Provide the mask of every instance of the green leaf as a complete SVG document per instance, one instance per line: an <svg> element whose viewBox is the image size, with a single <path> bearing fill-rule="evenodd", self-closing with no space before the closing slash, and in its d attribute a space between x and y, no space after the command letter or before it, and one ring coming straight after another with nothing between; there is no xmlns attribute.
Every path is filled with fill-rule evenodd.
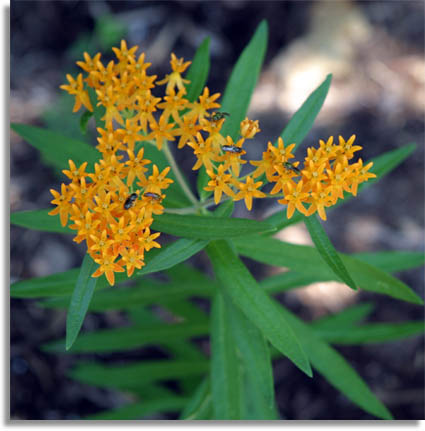
<svg viewBox="0 0 425 431"><path fill-rule="evenodd" d="M43 277L33 278L13 283L10 287L10 296L14 298L32 298L54 296L64 296L69 295L72 293L76 283L80 269L76 268L68 271Z"/></svg>
<svg viewBox="0 0 425 431"><path fill-rule="evenodd" d="M352 329L352 326L365 318L373 311L374 305L367 303L361 304L350 307L338 313L331 315L329 315L311 322L311 326L316 330L331 330L340 329L344 328L347 333L347 328Z"/></svg>
<svg viewBox="0 0 425 431"><path fill-rule="evenodd" d="M214 216L219 217L231 217L232 214L234 210L234 203L232 200L228 200L219 205L219 206L214 212Z"/></svg>
<svg viewBox="0 0 425 431"><path fill-rule="evenodd" d="M158 361L146 361L135 363L129 363L117 365L104 365L96 363L81 363L68 373L69 376L81 382L100 387L127 390L131 390L136 389L151 382L174 379L191 376L199 376L203 375L208 371L209 365L207 361L183 361L162 360Z"/></svg>
<svg viewBox="0 0 425 431"><path fill-rule="evenodd" d="M239 358L237 356L235 343L230 326L229 314L227 310L222 294L218 291L213 302L211 316L211 382L213 407L215 420L235 420L242 419L241 415L242 405L242 385L239 362Z"/></svg>
<svg viewBox="0 0 425 431"><path fill-rule="evenodd" d="M310 275L306 275L301 273L297 273L292 271L288 271L273 275L264 279L259 283L261 287L265 289L269 294L273 294L283 292L291 289L308 285L317 281L317 277Z"/></svg>
<svg viewBox="0 0 425 431"><path fill-rule="evenodd" d="M201 166L199 170L198 169L197 182L197 189L201 202L204 202L212 193L211 191L207 191L203 189L206 187L210 179L208 175L204 166Z"/></svg>
<svg viewBox="0 0 425 431"><path fill-rule="evenodd" d="M416 147L415 143L410 143L400 148L386 152L374 158L367 162L373 161L373 165L370 171L376 174L378 178L373 178L364 183L359 185L359 190L370 186L387 174L392 171L411 155L415 151Z"/></svg>
<svg viewBox="0 0 425 431"><path fill-rule="evenodd" d="M154 400L149 400L130 404L114 409L90 415L83 418L86 420L137 420L142 419L147 416L151 416L159 413L180 411L186 404L188 400L186 398L175 396Z"/></svg>
<svg viewBox="0 0 425 431"><path fill-rule="evenodd" d="M315 215L309 217L305 217L304 221L313 242L316 246L317 250L325 262L340 280L346 284L354 290L358 290L353 280L344 265L341 259L327 235L320 222Z"/></svg>
<svg viewBox="0 0 425 431"><path fill-rule="evenodd" d="M125 38L127 31L127 25L123 23L125 22L120 20L114 15L107 13L103 13L95 18L95 23L94 34L97 38L100 45L103 51L110 50L112 46L119 43L121 39Z"/></svg>
<svg viewBox="0 0 425 431"><path fill-rule="evenodd" d="M274 393L274 385L270 351L266 340L257 327L252 324L238 308L232 302L229 298L225 298L226 310L230 321L234 339L237 347L240 353L241 362L244 366L246 383L249 387L249 391L245 390L244 393L249 392L252 396L252 405L255 406L255 415L250 415L249 419L263 420L277 419L276 415Z"/></svg>
<svg viewBox="0 0 425 431"><path fill-rule="evenodd" d="M326 343L319 338L307 325L285 308L281 307L280 309L284 317L290 324L299 339L303 341L303 346L314 368L318 370L333 386L341 392L349 399L367 412L384 419L392 419L391 413L388 410L376 397L370 390L364 381L343 357L336 351Z"/></svg>
<svg viewBox="0 0 425 431"><path fill-rule="evenodd" d="M98 353L111 352L121 350L128 350L147 345L167 343L170 340L182 340L197 336L208 334L208 323L188 323L170 324L158 323L149 325L140 325L131 327L123 328L102 330L81 334L72 346L71 353L85 353L89 352ZM64 339L47 343L43 347L44 350L50 352L64 352L65 348Z"/></svg>
<svg viewBox="0 0 425 431"><path fill-rule="evenodd" d="M68 160L72 159L77 166L87 161L89 166L91 166L100 159L101 155L95 148L83 142L70 138L49 130L33 126L22 124L12 123L11 128L30 144L41 152L45 160L61 170L68 168Z"/></svg>
<svg viewBox="0 0 425 431"><path fill-rule="evenodd" d="M222 285L225 293L229 295L233 302L243 311L246 316L263 334L269 341L298 367L311 377L311 369L307 358L292 330L280 313L279 308L260 287L242 262L237 257L227 242L223 241L214 241L207 246L207 253L212 263L217 278Z"/></svg>
<svg viewBox="0 0 425 431"><path fill-rule="evenodd" d="M400 323L378 323L368 324L357 327L351 327L348 329L334 328L332 329L320 327L315 329L315 333L323 339L332 344L342 344L346 345L374 343L380 343L402 339L412 336L424 333L424 321L412 321Z"/></svg>
<svg viewBox="0 0 425 431"><path fill-rule="evenodd" d="M167 339L161 341L160 346L167 352L168 352L173 359L182 360L203 360L205 357L202 352L189 341L184 341L180 339L175 340L171 337L167 337ZM149 327L163 323L159 316L145 307L139 307L129 310L129 316L132 322L139 326ZM193 389L193 380L197 381L195 376L191 378L188 378L181 381L181 388L184 393L191 392ZM174 309L170 310L174 313Z"/></svg>
<svg viewBox="0 0 425 431"><path fill-rule="evenodd" d="M52 216L47 213L53 209L53 207L50 209L45 209L25 211L15 212L10 214L10 220L11 224L23 227L30 229L41 231L61 233L71 234L74 232L67 227L64 227L61 225L59 215Z"/></svg>
<svg viewBox="0 0 425 431"><path fill-rule="evenodd" d="M62 92L43 112L40 118L46 129L57 132L67 137L86 142L90 142L92 137L90 131L84 135L81 130L80 125L80 120L77 115L73 114L72 113L75 100L75 96L72 96L65 92Z"/></svg>
<svg viewBox="0 0 425 431"><path fill-rule="evenodd" d="M265 219L263 220L276 228L279 231L284 229L287 227L304 221L304 216L297 211L294 214L290 219L287 219L286 214L283 206L281 209Z"/></svg>
<svg viewBox="0 0 425 431"><path fill-rule="evenodd" d="M197 50L194 57L191 65L185 77L185 79L191 80L187 87L187 93L186 97L190 102L194 102L199 96L202 92L208 77L210 65L210 54L209 52L210 38L208 37L203 40L203 41Z"/></svg>
<svg viewBox="0 0 425 431"><path fill-rule="evenodd" d="M265 223L259 221L248 219L211 216L204 215L200 216L194 215L188 215L168 214L166 213L161 215L155 216L152 229L176 236L209 240L212 239L222 239L252 234L259 232L266 232L272 228Z"/></svg>
<svg viewBox="0 0 425 431"><path fill-rule="evenodd" d="M145 267L135 273L138 275L144 275L150 273L158 272L172 267L175 265L185 261L203 249L204 249L208 242L204 240L196 239L188 239L182 238L160 249L151 250L146 256L145 260L147 263Z"/></svg>
<svg viewBox="0 0 425 431"><path fill-rule="evenodd" d="M97 292L90 305L89 311L99 311L129 309L143 305L145 306L155 304L167 305L174 301L184 299L191 296L196 296L203 297L211 295L215 288L214 283L208 283L200 284L197 282L185 282L161 283L144 279L135 286L115 288L108 288ZM51 298L40 304L44 306L56 308L65 308L67 303L67 298Z"/></svg>
<svg viewBox="0 0 425 431"><path fill-rule="evenodd" d="M314 121L321 109L328 93L332 78L332 74L328 74L326 78L320 86L310 94L303 104L294 114L280 136L281 136L285 144L290 144L295 143L297 147L303 140L313 126Z"/></svg>
<svg viewBox="0 0 425 431"><path fill-rule="evenodd" d="M87 89L92 107L93 107L93 113L95 121L95 124L96 128L105 128L105 122L101 119L104 117L106 110L104 106L102 105L97 105L98 99L97 101L97 96L96 92L94 88L88 87Z"/></svg>
<svg viewBox="0 0 425 431"><path fill-rule="evenodd" d="M164 308L168 310L174 316L178 319L188 322L197 323L208 323L208 315L196 305L189 300L183 299L179 299L181 300L166 302L163 304Z"/></svg>
<svg viewBox="0 0 425 431"><path fill-rule="evenodd" d="M210 380L206 377L198 387L193 396L188 403L181 414L179 420L199 420L212 419L212 401L210 384Z"/></svg>
<svg viewBox="0 0 425 431"><path fill-rule="evenodd" d="M239 57L233 69L223 95L221 110L230 113L230 116L226 118L221 133L224 136L230 135L234 140L238 138L240 127L240 123L246 116L251 98L259 76L263 62L267 45L268 31L267 22L263 20L258 26L254 35Z"/></svg>
<svg viewBox="0 0 425 431"><path fill-rule="evenodd" d="M81 268L74 291L73 291L67 315L66 326L66 350L69 350L75 341L81 328L91 300L98 279L91 276L98 266L88 254L86 254L83 260Z"/></svg>
<svg viewBox="0 0 425 431"><path fill-rule="evenodd" d="M94 115L93 113L87 110L81 115L80 120L80 128L82 133L85 134L87 133L87 127L89 119Z"/></svg>
<svg viewBox="0 0 425 431"><path fill-rule="evenodd" d="M367 253L356 253L352 256L373 266L376 266L384 271L393 273L418 267L423 266L425 262L425 258L424 253L420 252L391 251L389 252Z"/></svg>
<svg viewBox="0 0 425 431"><path fill-rule="evenodd" d="M266 264L277 266L287 267L294 271L313 276L319 281L332 280L337 280L336 276L323 261L317 250L312 247L301 245L290 244L272 238L264 237L250 237L242 240L238 239L233 239L238 251L242 255ZM372 266L353 257L339 253L340 258L354 280L356 286L364 290L388 295L394 298L418 304L423 304L422 299L404 283L379 269Z"/></svg>

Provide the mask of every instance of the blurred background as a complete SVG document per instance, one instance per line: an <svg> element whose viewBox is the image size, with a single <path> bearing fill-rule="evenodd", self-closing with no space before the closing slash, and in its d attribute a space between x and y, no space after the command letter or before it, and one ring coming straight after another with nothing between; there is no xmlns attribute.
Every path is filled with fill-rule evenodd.
<svg viewBox="0 0 425 431"><path fill-rule="evenodd" d="M292 114L329 73L334 73L331 89L314 127L305 140L305 144L316 145L319 139L356 134L358 144L364 146L360 157L367 159L412 142L417 144L417 151L397 169L354 199L330 212L325 227L337 249L346 253L391 250L424 251L424 110L425 104L424 5L422 1L363 2L349 1L280 2L279 1L186 1L160 2L138 1L12 1L10 11L11 40L10 121L48 127L77 138L82 136L78 126L78 114L70 123L73 99L59 90L66 73L76 73L75 61L82 58L82 51L108 53L124 37L130 46L137 44L153 64L149 71L160 76L168 73L170 51L191 60L196 49L205 37L211 37L211 69L207 84L212 92L222 92L236 59L262 19L266 19L269 26L269 42L263 71L251 103L249 118L260 120L261 133L250 147L252 159L261 156L267 142L277 137ZM121 394L80 384L64 376L78 357L90 358L90 355L52 355L40 351L39 344L64 336L65 312L42 309L34 301L13 299L11 303L11 417L17 419L74 419L121 405L125 400ZM424 419L424 341L421 336L398 342L338 348L398 419ZM276 397L281 416L290 419L372 419L336 391L317 373L312 381L296 370L287 360L274 361ZM300 316L309 320L335 312L358 302L373 302L376 306L369 321L398 321L423 319L423 308L382 296L355 292L337 283L319 283L284 295L279 298ZM23 229L11 226L11 281L43 276L80 265L84 251L68 237ZM40 160L39 153L11 131L11 161L10 204L12 212L47 207L51 199L49 188L58 188L62 178ZM120 312L87 315L83 330L124 325L126 319ZM249 215L240 204L236 208L236 215L261 219L277 209L271 202L258 201ZM420 268L396 275L423 297L424 273ZM309 237L304 226L295 225L280 233L279 237L288 241L309 245ZM193 155L181 151L176 156L192 176ZM263 277L273 270L247 261L256 276ZM193 265L206 266L206 257L201 255L194 259ZM110 360L125 361L132 353L117 355ZM154 418L176 418L172 414ZM156 354L145 348L146 356Z"/></svg>

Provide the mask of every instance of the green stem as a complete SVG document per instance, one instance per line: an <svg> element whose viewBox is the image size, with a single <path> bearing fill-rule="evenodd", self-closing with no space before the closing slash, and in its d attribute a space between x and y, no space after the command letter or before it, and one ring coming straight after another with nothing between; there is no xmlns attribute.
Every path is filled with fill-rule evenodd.
<svg viewBox="0 0 425 431"><path fill-rule="evenodd" d="M175 176L183 191L196 208L199 208L199 202L188 186L185 179L176 162L168 146L168 144L165 140L162 150L163 149L164 154L173 171Z"/></svg>

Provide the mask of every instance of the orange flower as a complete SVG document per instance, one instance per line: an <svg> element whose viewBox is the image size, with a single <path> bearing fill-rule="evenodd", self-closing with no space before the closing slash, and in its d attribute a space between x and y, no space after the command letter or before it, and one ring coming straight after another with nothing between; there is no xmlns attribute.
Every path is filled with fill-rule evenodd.
<svg viewBox="0 0 425 431"><path fill-rule="evenodd" d="M179 59L172 52L170 63L173 71L171 74L167 74L163 80L157 82L158 85L162 85L167 83L166 94L168 94L177 87L179 91L185 90L184 84L191 82L182 78L181 73L183 73L191 63L190 61L184 62L183 58Z"/></svg>
<svg viewBox="0 0 425 431"><path fill-rule="evenodd" d="M225 170L224 165L220 165L218 168L217 174L210 170L206 170L208 175L211 179L206 187L204 187L204 190L209 191L214 191L214 199L216 205L221 201L221 197L223 192L227 195L233 197L236 195L230 187L234 183L233 178L230 174L224 174Z"/></svg>
<svg viewBox="0 0 425 431"><path fill-rule="evenodd" d="M59 193L53 189L50 190L51 194L56 198L51 201L52 205L53 204L58 206L47 214L51 215L55 215L59 213L62 226L66 226L68 218L68 216L71 211L71 205L70 201L72 197L68 187L62 183L61 188L61 193Z"/></svg>
<svg viewBox="0 0 425 431"><path fill-rule="evenodd" d="M205 141L201 134L198 132L196 136L196 142L189 142L188 145L194 149L194 153L198 159L194 166L193 165L192 170L198 170L203 164L206 169L212 171L214 168L212 161L218 161L217 153L212 146L211 142Z"/></svg>
<svg viewBox="0 0 425 431"><path fill-rule="evenodd" d="M158 150L161 150L163 145L164 139L173 141L175 140L174 133L172 130L174 126L173 124L168 122L165 116L161 116L158 123L154 120L150 125L152 131L149 135L148 139L155 139Z"/></svg>
<svg viewBox="0 0 425 431"><path fill-rule="evenodd" d="M102 253L101 257L93 259L100 265L98 269L92 274L92 277L98 277L104 273L110 285L114 285L115 279L114 272L123 272L125 271L121 264L114 262L117 256L112 255L107 252L106 253Z"/></svg>
<svg viewBox="0 0 425 431"><path fill-rule="evenodd" d="M88 93L84 88L83 79L81 72L77 77L76 81L71 75L67 74L66 77L70 85L61 85L60 88L67 91L70 94L75 95L75 102L74 106L73 111L74 112L78 111L83 104L88 110L92 112L93 110Z"/></svg>
<svg viewBox="0 0 425 431"><path fill-rule="evenodd" d="M303 181L301 180L297 184L292 181L285 184L284 189L284 193L285 197L277 202L284 204L287 204L287 218L290 219L296 209L305 215L307 212L306 208L303 206L303 202L307 202L309 198L309 193L303 191Z"/></svg>
<svg viewBox="0 0 425 431"><path fill-rule="evenodd" d="M238 187L241 191L235 195L234 200L244 199L247 209L250 210L252 209L252 201L253 197L262 198L266 196L264 193L257 189L263 184L261 181L255 183L252 177L248 176L245 183L238 183Z"/></svg>

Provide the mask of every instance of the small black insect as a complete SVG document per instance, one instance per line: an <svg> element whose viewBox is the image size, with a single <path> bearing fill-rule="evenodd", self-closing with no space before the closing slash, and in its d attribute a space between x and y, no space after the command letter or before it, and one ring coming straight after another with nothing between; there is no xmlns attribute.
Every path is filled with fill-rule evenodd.
<svg viewBox="0 0 425 431"><path fill-rule="evenodd" d="M213 113L211 117L211 120L215 122L215 121L219 121L221 119L227 117L225 116L230 116L230 114L226 112L223 112L217 111Z"/></svg>
<svg viewBox="0 0 425 431"><path fill-rule="evenodd" d="M290 170L299 175L301 174L301 171L291 163L289 162L284 162L284 165L286 169Z"/></svg>
<svg viewBox="0 0 425 431"><path fill-rule="evenodd" d="M151 192L148 192L144 193L145 198L146 197L149 197L154 199L157 200L161 200L161 196L159 194Z"/></svg>
<svg viewBox="0 0 425 431"><path fill-rule="evenodd" d="M225 145L220 148L225 152L234 153L240 153L244 150L242 148L235 146L229 145Z"/></svg>
<svg viewBox="0 0 425 431"><path fill-rule="evenodd" d="M136 193L131 193L133 194L129 195L124 204L124 209L129 209L133 206L135 201L137 198L138 197Z"/></svg>

